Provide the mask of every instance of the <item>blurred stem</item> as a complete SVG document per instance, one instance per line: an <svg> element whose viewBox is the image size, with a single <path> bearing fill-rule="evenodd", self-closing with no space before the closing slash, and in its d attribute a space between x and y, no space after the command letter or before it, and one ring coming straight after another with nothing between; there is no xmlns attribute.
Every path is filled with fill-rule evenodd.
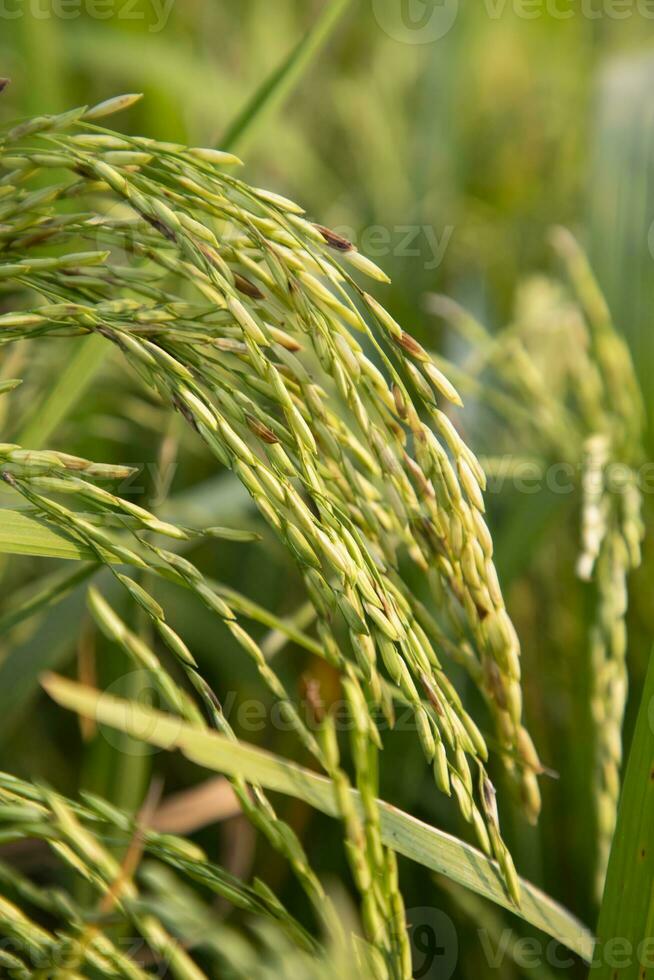
<svg viewBox="0 0 654 980"><path fill-rule="evenodd" d="M20 35L19 44L21 56L25 63L21 73L30 80L30 84L25 86L21 99L22 107L26 113L53 112L62 111L69 101L66 91L66 68L63 57L63 50L58 19L53 16L36 16L27 5L20 20Z"/></svg>
<svg viewBox="0 0 654 980"><path fill-rule="evenodd" d="M74 354L54 384L50 387L44 400L34 408L31 419L21 430L17 438L18 443L26 448L39 449L43 448L53 433L75 407L96 378L111 348L105 339L95 333L77 342Z"/></svg>
<svg viewBox="0 0 654 980"><path fill-rule="evenodd" d="M324 9L312 28L298 43L290 53L257 90L228 128L220 142L221 149L232 151L243 144L251 135L255 125L285 101L329 38L339 20L349 5L350 0L333 0Z"/></svg>
<svg viewBox="0 0 654 980"><path fill-rule="evenodd" d="M287 632L272 628L261 643L262 652L267 659L272 659L281 651L291 638ZM285 620L286 624L295 630L304 631L313 621L316 617L316 610L312 603L307 601Z"/></svg>

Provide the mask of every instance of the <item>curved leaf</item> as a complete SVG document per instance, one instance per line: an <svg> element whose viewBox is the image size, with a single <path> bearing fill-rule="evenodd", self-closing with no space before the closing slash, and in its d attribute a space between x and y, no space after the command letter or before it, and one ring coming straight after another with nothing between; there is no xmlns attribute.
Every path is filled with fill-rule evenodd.
<svg viewBox="0 0 654 980"><path fill-rule="evenodd" d="M327 779L265 750L240 742L234 742L215 732L200 730L183 723L180 719L103 693L49 673L42 680L44 688L60 705L154 745L170 750L177 749L193 763L227 775L238 775L267 789L294 797L331 816L337 816L339 811L332 783ZM388 803L379 801L382 841L399 853L447 877L510 910L588 960L592 954L594 940L586 928L566 910L530 883L521 880L522 902L519 909L507 897L497 865L473 847L407 814ZM356 805L360 806L358 792L351 790Z"/></svg>

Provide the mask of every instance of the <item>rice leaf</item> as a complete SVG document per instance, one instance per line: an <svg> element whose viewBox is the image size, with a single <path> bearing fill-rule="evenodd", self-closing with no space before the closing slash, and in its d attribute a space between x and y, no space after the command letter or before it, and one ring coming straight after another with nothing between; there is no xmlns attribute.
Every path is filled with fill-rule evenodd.
<svg viewBox="0 0 654 980"><path fill-rule="evenodd" d="M178 718L116 698L52 674L46 674L41 681L45 689L60 705L164 749L177 749L192 762L217 772L242 777L251 782L298 799L331 816L337 816L339 812L335 791L330 781L296 764L266 751L241 742L236 743L219 734L199 730L183 723ZM522 901L519 909L512 905L503 886L498 866L471 846L403 812L390 804L379 801L382 841L395 851L449 878L521 916L526 921L552 936L586 960L590 959L593 948L593 938L587 929L570 913L528 882L521 881ZM359 794L354 790L349 790L352 800L361 809Z"/></svg>
<svg viewBox="0 0 654 980"><path fill-rule="evenodd" d="M283 102L327 41L349 4L349 0L334 0L325 7L313 27L299 42L287 57L262 84L229 127L220 143L221 149L230 150L241 144L257 122Z"/></svg>
<svg viewBox="0 0 654 980"><path fill-rule="evenodd" d="M96 558L92 551L70 538L63 532L34 517L19 511L0 509L0 553L77 560L87 560Z"/></svg>
<svg viewBox="0 0 654 980"><path fill-rule="evenodd" d="M652 975L651 938L654 921L654 895L652 891L654 876L654 848L652 844L652 828L654 824L654 733L651 722L654 699L654 655L652 655L640 702L640 707L626 770L598 925L598 945L592 975L595 980L641 980ZM621 949L629 948L633 955L621 957L619 970L610 954L610 945L618 936Z"/></svg>

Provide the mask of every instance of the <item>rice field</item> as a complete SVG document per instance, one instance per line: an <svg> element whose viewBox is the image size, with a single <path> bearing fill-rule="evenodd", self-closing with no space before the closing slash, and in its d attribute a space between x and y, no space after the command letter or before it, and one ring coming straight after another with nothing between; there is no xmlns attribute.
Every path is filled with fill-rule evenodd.
<svg viewBox="0 0 654 980"><path fill-rule="evenodd" d="M0 973L9 977L243 978L296 977L408 978L585 976L639 980L654 974L651 897L652 857L651 483L650 295L654 250L650 198L650 13L636 3L580 5L353 2L79 2L0 8Z"/></svg>

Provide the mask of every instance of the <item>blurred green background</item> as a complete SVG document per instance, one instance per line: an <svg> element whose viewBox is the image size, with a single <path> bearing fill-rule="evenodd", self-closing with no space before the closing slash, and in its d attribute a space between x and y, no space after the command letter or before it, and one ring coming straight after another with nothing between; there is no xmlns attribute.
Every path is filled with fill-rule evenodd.
<svg viewBox="0 0 654 980"><path fill-rule="evenodd" d="M417 294L433 287L466 300L494 322L509 317L516 278L549 260L544 234L553 220L592 230L592 255L639 351L653 353L642 335L649 299L649 233L653 209L647 182L651 165L654 15L643 0L584 0L583 4L562 1L489 0L473 5L451 0L344 0L345 12L326 46L282 106L259 121L242 148L250 178L296 197L325 223L350 228L394 277L391 304L422 320ZM14 79L0 106L3 118L91 103L114 92L143 91L146 98L121 125L159 138L210 144L220 140L249 97L311 27L328 4L282 0L40 0L2 0L0 44L2 73ZM404 226L418 229L407 240Z"/></svg>
<svg viewBox="0 0 654 980"><path fill-rule="evenodd" d="M555 267L546 238L553 222L571 226L587 247L618 324L630 342L650 413L654 410L654 334L652 330L654 103L654 19L636 4L542 4L350 0L317 57L292 87L249 131L238 151L245 161L245 178L302 202L311 218L345 233L393 277L382 298L392 313L426 345L457 359L457 345L426 308L425 294L436 291L458 299L494 331L512 320L517 285L527 276ZM218 145L250 98L316 22L326 5L305 0L185 0L126 2L3 0L0 4L0 74L13 80L0 99L0 121L92 103L121 92L144 92L145 99L114 124L145 135L199 145ZM545 762L561 778L544 780L545 807L539 830L527 829L508 806L502 816L520 870L592 924L596 914L591 892L593 854L587 667L588 592L573 575L578 541L578 500L572 496L518 499L509 491L490 497L490 525L497 542L498 564L523 644L527 719ZM176 760L123 755L124 746L93 738L81 748L77 727L36 692L39 669L72 664L79 644L69 625L79 622L83 645L93 642L86 633L81 590L41 621L9 636L0 660L0 766L47 777L66 792L89 785L125 806L138 804L152 764L166 772L167 788L177 789L190 775ZM146 468L131 492L179 515L243 526L254 520L244 495L215 471L195 437L179 433L133 380L109 359L72 413L53 431L48 444L94 458L136 463ZM194 555L211 574L284 615L298 608L300 581L280 547L267 539L265 553L256 546L211 546ZM259 686L223 635L188 598L171 591L167 607L218 691L261 697ZM386 765L385 797L455 833L462 833L453 808L437 797L409 732L392 743L401 766ZM458 976L484 976L486 956L457 899L416 868L402 868L408 909L445 909L459 924ZM20 418L0 419L8 439L39 415L45 392L73 351L59 342L29 349L12 373L25 376ZM632 689L637 693L653 634L651 546L647 543L645 564L634 580L629 624ZM323 846L314 855L320 872L343 874L338 827L286 803L290 821ZM3 568L5 598L43 572L42 563L11 559ZM180 442L166 500L156 468L165 435ZM474 450L492 454L497 431L470 418ZM268 878L293 902L293 885L265 852ZM115 652L97 658L100 681L110 682L121 673ZM203 841L215 856L229 857L229 832L225 829ZM546 975L503 959L499 976ZM295 675L300 651L290 646L279 659ZM267 744L283 753L288 736L267 734Z"/></svg>

